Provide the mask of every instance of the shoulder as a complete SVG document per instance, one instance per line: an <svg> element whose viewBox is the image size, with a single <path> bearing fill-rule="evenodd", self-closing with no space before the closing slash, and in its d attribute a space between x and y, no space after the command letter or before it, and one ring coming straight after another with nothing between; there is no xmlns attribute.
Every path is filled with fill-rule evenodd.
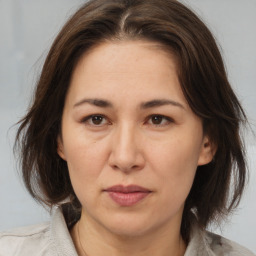
<svg viewBox="0 0 256 256"><path fill-rule="evenodd" d="M235 242L225 238L219 235L209 232L205 232L205 242L214 255L233 256L255 256L255 254L251 252L251 251Z"/></svg>
<svg viewBox="0 0 256 256"><path fill-rule="evenodd" d="M221 236L201 229L196 222L192 228L190 237L190 241L187 248L186 252L184 256L196 256L200 255L207 256L256 256L254 253L242 246L237 243L227 239Z"/></svg>
<svg viewBox="0 0 256 256"><path fill-rule="evenodd" d="M51 221L48 223L26 227L21 228L6 232L0 232L0 256L31 256L29 255L38 256L77 256L76 250L69 232L69 226L66 222L66 219L63 212L61 207L54 207L51 212Z"/></svg>
<svg viewBox="0 0 256 256"><path fill-rule="evenodd" d="M32 255L36 256L43 255L51 255L48 252L49 248L53 246L52 243L50 233L50 223L45 223L43 224L37 225L20 228L10 231L2 232L0 234L0 256L11 256L16 255L23 256Z"/></svg>

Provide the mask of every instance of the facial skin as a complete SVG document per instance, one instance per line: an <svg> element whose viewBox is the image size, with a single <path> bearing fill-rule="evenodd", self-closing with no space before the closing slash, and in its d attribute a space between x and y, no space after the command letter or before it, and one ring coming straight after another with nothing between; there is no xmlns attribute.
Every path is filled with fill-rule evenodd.
<svg viewBox="0 0 256 256"><path fill-rule="evenodd" d="M150 237L155 241L159 241L159 247L167 249L168 245L163 245L165 240L169 243L177 244L180 239L180 227L184 203L191 188L198 165L208 164L212 160L213 150L207 136L203 134L202 122L191 110L182 92L177 75L175 60L171 54L167 53L154 43L145 41L128 41L130 42L105 43L98 46L83 56L74 71L64 107L62 122L62 133L58 140L58 153L67 162L71 180L74 190L82 205L82 216L80 222L81 237L87 237L87 241L92 240L92 235L98 239L113 241L113 237L135 239L146 237L150 242ZM150 190L149 194L136 204L129 206L122 206L115 202L105 190L112 186L120 184L126 186L131 184L140 186ZM150 255L154 255L152 249ZM90 118L91 114L96 117Z"/></svg>

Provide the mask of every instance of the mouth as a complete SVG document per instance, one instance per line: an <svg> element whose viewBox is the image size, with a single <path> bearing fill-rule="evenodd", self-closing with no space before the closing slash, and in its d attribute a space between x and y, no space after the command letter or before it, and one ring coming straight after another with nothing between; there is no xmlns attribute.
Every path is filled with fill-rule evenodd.
<svg viewBox="0 0 256 256"><path fill-rule="evenodd" d="M143 187L135 185L124 186L122 185L118 185L110 187L104 190L110 197L114 202L121 206L130 206L134 205L138 203L148 196L152 191Z"/></svg>

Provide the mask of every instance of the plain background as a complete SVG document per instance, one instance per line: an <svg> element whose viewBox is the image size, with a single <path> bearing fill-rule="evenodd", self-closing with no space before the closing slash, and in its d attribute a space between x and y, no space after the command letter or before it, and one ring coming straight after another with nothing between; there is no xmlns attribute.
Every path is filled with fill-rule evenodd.
<svg viewBox="0 0 256 256"><path fill-rule="evenodd" d="M25 190L17 171L18 167L12 152L15 133L17 127L13 126L24 114L30 101L30 97L39 74L45 57L50 46L57 33L66 20L84 1L77 0L0 0L0 127L0 200L1 204L0 219L0 230L41 222L49 219L48 213L34 202ZM256 122L256 52L255 48L256 42L256 0L184 0L183 2L192 7L202 18L211 29L221 47L230 80L247 113L254 131ZM249 185L244 198L239 208L228 222L220 229L213 228L214 231L240 243L256 252L256 185L256 162L255 158L256 150L256 143L252 136L247 136L248 161L251 173Z"/></svg>

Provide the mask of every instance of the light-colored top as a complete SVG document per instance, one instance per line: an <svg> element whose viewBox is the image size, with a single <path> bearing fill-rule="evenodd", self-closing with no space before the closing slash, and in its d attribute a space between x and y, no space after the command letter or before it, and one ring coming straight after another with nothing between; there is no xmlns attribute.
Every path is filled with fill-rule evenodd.
<svg viewBox="0 0 256 256"><path fill-rule="evenodd" d="M50 223L43 224L17 229L13 231L0 233L0 256L78 256L62 212L60 208L54 210ZM234 242L226 239L218 235L208 232L204 232L194 227L188 247L184 256L256 256L252 252Z"/></svg>

